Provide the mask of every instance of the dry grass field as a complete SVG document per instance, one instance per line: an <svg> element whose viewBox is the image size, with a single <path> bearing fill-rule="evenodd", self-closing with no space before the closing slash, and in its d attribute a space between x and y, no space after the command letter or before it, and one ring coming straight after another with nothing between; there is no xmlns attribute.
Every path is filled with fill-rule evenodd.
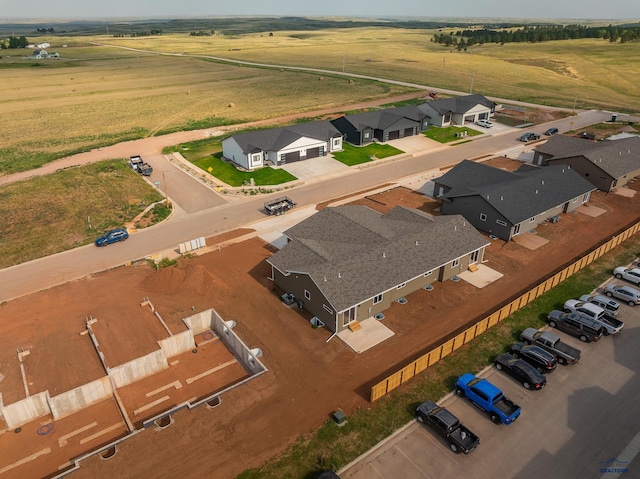
<svg viewBox="0 0 640 479"><path fill-rule="evenodd" d="M350 81L335 76L242 66L216 61L211 57L326 69L382 77L460 91L473 91L489 95L564 107L597 108L631 112L640 111L640 90L634 85L640 73L635 44L612 44L603 40L558 41L535 44L477 45L464 54L431 42L434 30L360 27L311 31L283 31L234 35L190 36L187 32L150 37L113 37L108 35L57 37L50 50L60 53L61 59L28 60L21 57L30 51L7 52L0 61L3 81L0 87L0 109L10 121L0 123L0 174L30 169L66 155L125 140L177 130L203 128L332 107L402 93L408 88L361 80ZM52 39L29 37L32 42Z"/></svg>
<svg viewBox="0 0 640 479"><path fill-rule="evenodd" d="M89 243L109 229L120 227L137 216L149 205L162 199L161 195L128 166L124 160L112 160L95 163L81 167L61 170L56 173L6 185L0 188L0 216L3 220L0 230L0 268L6 267L80 246Z"/></svg>
<svg viewBox="0 0 640 479"><path fill-rule="evenodd" d="M215 56L283 65L296 65L371 75L461 91L469 91L473 80L473 91L488 95L560 106L591 108L603 108L625 111L640 111L640 90L635 86L640 70L636 43L612 44L604 40L579 40L536 43L487 44L474 46L466 53L452 50L432 42L433 30L364 27L306 32L275 32L272 37L267 33L202 37L174 34L161 37L131 38L102 38L106 43L156 51Z"/></svg>
<svg viewBox="0 0 640 479"><path fill-rule="evenodd" d="M11 120L0 123L0 174L32 169L59 157L105 145L165 132L256 120L399 94L411 90L397 86L390 86L364 80L351 83L344 79L275 70L247 68L188 57L156 55L98 46L76 45L70 39L61 39L69 47L49 49L61 53L61 59L29 60L14 56L0 60L3 80L0 86L0 111Z"/></svg>

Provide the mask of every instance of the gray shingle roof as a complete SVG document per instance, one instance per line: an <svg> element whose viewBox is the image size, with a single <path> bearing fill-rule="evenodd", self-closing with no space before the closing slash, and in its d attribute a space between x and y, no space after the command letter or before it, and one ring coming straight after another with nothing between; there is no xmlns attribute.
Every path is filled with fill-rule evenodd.
<svg viewBox="0 0 640 479"><path fill-rule="evenodd" d="M489 108L493 109L496 104L480 94L474 94L460 97L456 97L433 100L427 103L439 113L443 115L449 112L458 113L465 113L474 107L478 104L481 104Z"/></svg>
<svg viewBox="0 0 640 479"><path fill-rule="evenodd" d="M552 156L551 160L558 161L564 158L582 156L593 163L614 178L618 178L640 169L640 137L626 138L614 141L594 142L578 138L561 135L554 135L545 144L538 146L537 151Z"/></svg>
<svg viewBox="0 0 640 479"><path fill-rule="evenodd" d="M433 217L417 210L397 206L385 215L364 206L346 206L326 208L285 232L291 241L267 261L282 272L307 272L336 311L341 311L430 271L488 244L484 237L459 215Z"/></svg>
<svg viewBox="0 0 640 479"><path fill-rule="evenodd" d="M465 160L435 181L451 188L443 197L449 199L464 196L478 195L514 225L594 190L594 186L579 174L564 165L534 168L527 165L516 172L509 172L471 161Z"/></svg>
<svg viewBox="0 0 640 479"><path fill-rule="evenodd" d="M334 137L341 136L341 133L328 121L320 121L316 122L311 122L271 129L260 130L237 134L232 136L246 155L254 150L268 151L279 151L302 137L308 137L323 141L327 141Z"/></svg>
<svg viewBox="0 0 640 479"><path fill-rule="evenodd" d="M416 122L420 122L428 116L416 106L405 106L403 107L391 108L349 115L345 115L345 119L351 123L357 130L361 130L367 127L375 129L386 129L403 118L407 118Z"/></svg>

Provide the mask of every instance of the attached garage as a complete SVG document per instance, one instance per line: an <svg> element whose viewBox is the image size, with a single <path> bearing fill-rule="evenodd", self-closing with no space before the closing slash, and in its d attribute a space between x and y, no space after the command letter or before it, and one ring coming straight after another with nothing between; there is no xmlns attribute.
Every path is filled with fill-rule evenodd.
<svg viewBox="0 0 640 479"><path fill-rule="evenodd" d="M476 116L474 115L469 115L464 117L464 122L471 122L471 123L475 122Z"/></svg>
<svg viewBox="0 0 640 479"><path fill-rule="evenodd" d="M410 127L412 128L405 128L404 133L404 137L412 136L416 134L416 128L414 127Z"/></svg>
<svg viewBox="0 0 640 479"><path fill-rule="evenodd" d="M282 163L291 163L295 162L300 161L300 152L298 151L295 151L282 155L285 158L281 158Z"/></svg>
<svg viewBox="0 0 640 479"><path fill-rule="evenodd" d="M324 155L324 148L322 147L319 147L315 148L311 148L306 150L306 157L307 159L312 158L316 158Z"/></svg>
<svg viewBox="0 0 640 479"><path fill-rule="evenodd" d="M400 139L400 130L393 130L395 131L390 131L388 134L388 140Z"/></svg>

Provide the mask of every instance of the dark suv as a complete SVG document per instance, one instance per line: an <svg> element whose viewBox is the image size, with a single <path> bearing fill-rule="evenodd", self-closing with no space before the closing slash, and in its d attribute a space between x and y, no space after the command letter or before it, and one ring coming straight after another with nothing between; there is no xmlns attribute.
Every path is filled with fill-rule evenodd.
<svg viewBox="0 0 640 479"><path fill-rule="evenodd" d="M526 345L523 341L512 345L510 350L511 354L518 358L522 359L537 369L541 373L546 374L555 370L557 366L557 359L550 353L538 346L534 345Z"/></svg>
<svg viewBox="0 0 640 479"><path fill-rule="evenodd" d="M598 322L575 313L566 313L556 310L549 312L547 321L550 326L558 329L577 337L584 342L598 341L604 335L604 328Z"/></svg>

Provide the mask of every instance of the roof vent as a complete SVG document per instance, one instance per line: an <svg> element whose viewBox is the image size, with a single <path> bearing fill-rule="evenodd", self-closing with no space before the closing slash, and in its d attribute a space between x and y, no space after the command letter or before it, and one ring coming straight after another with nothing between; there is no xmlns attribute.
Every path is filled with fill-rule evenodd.
<svg viewBox="0 0 640 479"><path fill-rule="evenodd" d="M341 274L339 271L338 276L338 278L341 279Z"/></svg>
<svg viewBox="0 0 640 479"><path fill-rule="evenodd" d="M419 246L419 243L416 239L415 244L417 246Z"/></svg>
<svg viewBox="0 0 640 479"><path fill-rule="evenodd" d="M500 200L503 201L504 199L504 198L501 194Z"/></svg>
<svg viewBox="0 0 640 479"><path fill-rule="evenodd" d="M538 189L536 189L535 192L536 196L538 193Z"/></svg>
<svg viewBox="0 0 640 479"><path fill-rule="evenodd" d="M458 225L454 226L454 231L457 231L457 226Z"/></svg>
<svg viewBox="0 0 640 479"><path fill-rule="evenodd" d="M544 185L544 180L543 181L542 179L541 184Z"/></svg>
<svg viewBox="0 0 640 479"><path fill-rule="evenodd" d="M488 193L487 195L487 200L491 199L490 198L490 196Z"/></svg>
<svg viewBox="0 0 640 479"><path fill-rule="evenodd" d="M383 258L386 258L386 253L383 252L382 255Z"/></svg>
<svg viewBox="0 0 640 479"><path fill-rule="evenodd" d="M324 280L326 283L327 279L326 276L324 276Z"/></svg>

